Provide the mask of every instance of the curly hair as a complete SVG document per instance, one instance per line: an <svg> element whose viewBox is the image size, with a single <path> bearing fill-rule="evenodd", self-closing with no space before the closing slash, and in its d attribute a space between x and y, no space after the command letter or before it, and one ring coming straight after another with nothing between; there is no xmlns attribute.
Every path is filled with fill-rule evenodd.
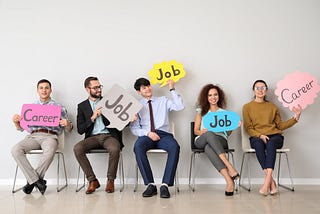
<svg viewBox="0 0 320 214"><path fill-rule="evenodd" d="M198 101L197 106L201 108L201 116L203 116L209 111L210 105L209 101L208 100L208 94L211 89L216 89L218 93L219 99L217 105L221 108L225 108L227 104L226 103L226 99L224 91L218 86L216 85L211 84L207 84L202 88L198 97Z"/></svg>

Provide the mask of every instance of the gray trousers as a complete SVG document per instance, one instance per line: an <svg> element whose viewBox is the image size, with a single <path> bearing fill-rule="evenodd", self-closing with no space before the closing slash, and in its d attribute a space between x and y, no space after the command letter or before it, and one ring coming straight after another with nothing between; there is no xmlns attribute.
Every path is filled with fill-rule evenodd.
<svg viewBox="0 0 320 214"><path fill-rule="evenodd" d="M215 134L215 133L208 131L197 138L195 142L195 146L200 149L204 149L205 153L216 169L220 172L220 170L226 168L225 164L222 161L219 156L220 154L225 153L225 149L229 149L228 148L227 140L221 136Z"/></svg>
<svg viewBox="0 0 320 214"><path fill-rule="evenodd" d="M14 146L11 151L13 157L16 162L26 178L28 183L31 184L35 182L40 179L44 178L46 172L53 160L55 152L58 148L58 144L57 135L53 135L48 133L37 132L26 136L25 138ZM37 168L34 169L26 157L26 153L32 150L37 150L42 148L43 152L39 161Z"/></svg>

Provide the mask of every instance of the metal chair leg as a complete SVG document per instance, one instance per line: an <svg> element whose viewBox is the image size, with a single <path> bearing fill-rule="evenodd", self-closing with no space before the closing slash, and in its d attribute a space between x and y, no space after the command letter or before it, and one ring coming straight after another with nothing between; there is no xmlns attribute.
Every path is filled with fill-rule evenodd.
<svg viewBox="0 0 320 214"><path fill-rule="evenodd" d="M82 184L79 188L79 183L80 175L81 171L80 173L80 164L78 168L77 181L76 188L76 192L78 192L83 188L85 187L85 176L84 174L84 179L83 186Z"/></svg>
<svg viewBox="0 0 320 214"><path fill-rule="evenodd" d="M138 166L136 162L135 165L135 179L134 192L136 192L138 187Z"/></svg>
<svg viewBox="0 0 320 214"><path fill-rule="evenodd" d="M246 186L241 183L241 181L243 178L243 166L245 161L245 157L247 154L251 154L249 153L245 153L247 152L243 153L242 161L241 166L240 172L239 185L241 187L248 191L252 190L251 189L251 178L249 166L249 160L247 161L248 177L249 187Z"/></svg>
<svg viewBox="0 0 320 214"><path fill-rule="evenodd" d="M12 189L12 193L15 193L21 190L22 190L23 187L21 187L17 189L15 189L17 175L18 169L18 165L16 165L15 176L14 177L14 181Z"/></svg>
<svg viewBox="0 0 320 214"><path fill-rule="evenodd" d="M280 186L288 190L293 191L294 191L294 188L292 176L289 164L288 156L286 152L282 152L278 153L279 157L278 170L277 181L279 188ZM290 187L282 184L280 182L280 171L281 161L281 157L283 153L286 155L287 164L288 168L289 178L290 176L291 185Z"/></svg>
<svg viewBox="0 0 320 214"><path fill-rule="evenodd" d="M178 169L176 169L175 178L175 188L178 193L180 192L179 186L178 173Z"/></svg>
<svg viewBox="0 0 320 214"><path fill-rule="evenodd" d="M189 188L193 191L195 191L195 177L194 173L192 173L194 168L195 162L195 152L192 152L191 157L190 165L189 176ZM191 185L191 181L192 179L192 183Z"/></svg>
<svg viewBox="0 0 320 214"><path fill-rule="evenodd" d="M233 166L235 166L235 164L234 157L232 152L228 152L227 155L228 153L228 161L229 159L229 153L231 155L232 163ZM235 191L238 192L238 183L235 179L234 185L235 183Z"/></svg>
<svg viewBox="0 0 320 214"><path fill-rule="evenodd" d="M68 184L67 177L66 167L65 165L64 154L62 153L58 153L58 159L57 174L57 192L59 192L66 188ZM64 171L65 184L64 185L60 187L59 183L60 177L59 171L60 167L60 154L62 158L63 167Z"/></svg>
<svg viewBox="0 0 320 214"><path fill-rule="evenodd" d="M123 158L121 153L120 152L119 166L120 170L119 168L120 178L120 186L121 184L120 188L120 192L122 192L124 189L124 175L123 162Z"/></svg>

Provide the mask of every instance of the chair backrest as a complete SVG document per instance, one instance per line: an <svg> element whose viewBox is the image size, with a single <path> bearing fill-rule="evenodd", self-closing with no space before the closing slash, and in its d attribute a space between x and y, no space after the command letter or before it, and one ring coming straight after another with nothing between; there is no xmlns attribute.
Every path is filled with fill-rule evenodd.
<svg viewBox="0 0 320 214"><path fill-rule="evenodd" d="M175 135L175 125L173 121L171 121L170 124L170 130L173 135L174 137Z"/></svg>
<svg viewBox="0 0 320 214"><path fill-rule="evenodd" d="M58 135L58 147L57 152L63 152L64 148L65 140L65 133L64 129L61 133L61 134Z"/></svg>
<svg viewBox="0 0 320 214"><path fill-rule="evenodd" d="M254 152L255 150L251 148L249 138L249 136L246 131L243 124L242 123L241 130L241 134L242 150L245 152Z"/></svg>
<svg viewBox="0 0 320 214"><path fill-rule="evenodd" d="M190 124L190 136L191 142L190 140L191 145L190 143L191 147L191 150L193 150L197 149L195 145L195 139L197 135L195 135L194 130L194 126L195 124L193 120Z"/></svg>

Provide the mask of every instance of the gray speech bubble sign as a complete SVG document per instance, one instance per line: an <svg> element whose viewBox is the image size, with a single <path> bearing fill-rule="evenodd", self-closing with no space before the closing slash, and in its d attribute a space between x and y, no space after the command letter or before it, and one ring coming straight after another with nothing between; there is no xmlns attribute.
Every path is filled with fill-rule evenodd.
<svg viewBox="0 0 320 214"><path fill-rule="evenodd" d="M121 87L119 85L115 84L106 94L100 102L98 103L97 108L102 107L101 110L102 114L111 122L108 128L116 128L121 131L130 121L134 116L137 113L142 109L142 104L129 93Z"/></svg>

